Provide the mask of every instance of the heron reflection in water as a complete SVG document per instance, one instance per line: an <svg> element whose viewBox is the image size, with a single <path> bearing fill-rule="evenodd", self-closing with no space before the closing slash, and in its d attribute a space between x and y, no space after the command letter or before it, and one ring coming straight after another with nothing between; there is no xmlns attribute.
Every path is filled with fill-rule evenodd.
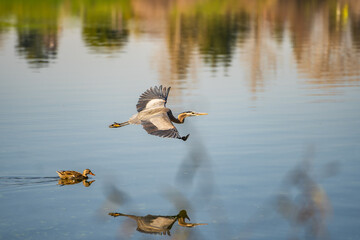
<svg viewBox="0 0 360 240"><path fill-rule="evenodd" d="M180 124L184 123L186 117L203 115L207 115L207 113L202 113L191 111L187 111L180 113L176 118L170 109L166 107L167 100L169 93L171 87L166 88L161 85L158 87L156 86L145 91L140 97L136 106L138 113L134 114L128 121L121 123L116 122L109 126L111 128L116 128L124 126L131 124L141 124L143 127L149 134L161 137L168 138L174 138L181 139L185 142L189 136L189 134L185 136L181 136L176 128L172 123L176 123Z"/></svg>
<svg viewBox="0 0 360 240"><path fill-rule="evenodd" d="M171 216L152 215L140 216L130 215L119 213L109 213L109 215L114 217L123 216L133 219L137 222L137 231L145 233L154 234L167 235L171 236L170 231L174 223L177 221L180 226L187 227L193 227L199 225L208 225L204 223L186 223L184 218L190 220L187 214L186 210L181 210L177 215Z"/></svg>

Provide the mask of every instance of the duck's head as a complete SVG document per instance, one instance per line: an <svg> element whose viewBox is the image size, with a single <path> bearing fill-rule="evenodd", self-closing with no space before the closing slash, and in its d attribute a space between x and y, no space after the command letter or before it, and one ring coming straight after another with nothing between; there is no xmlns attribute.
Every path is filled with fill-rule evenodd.
<svg viewBox="0 0 360 240"><path fill-rule="evenodd" d="M177 216L179 219L183 219L182 220L186 218L187 219L190 221L190 219L187 214L186 210L181 210Z"/></svg>
<svg viewBox="0 0 360 240"><path fill-rule="evenodd" d="M86 176L89 174L95 176L95 174L90 171L92 170L88 169L86 169L83 171L83 175Z"/></svg>

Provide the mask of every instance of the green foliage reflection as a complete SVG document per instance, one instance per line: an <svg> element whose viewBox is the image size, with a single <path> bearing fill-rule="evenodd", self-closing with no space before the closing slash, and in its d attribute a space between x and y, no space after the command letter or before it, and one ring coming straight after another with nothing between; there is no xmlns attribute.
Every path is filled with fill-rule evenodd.
<svg viewBox="0 0 360 240"><path fill-rule="evenodd" d="M18 35L16 47L18 54L27 59L38 68L56 58L59 44L58 40L67 19L73 18L81 23L82 38L87 47L94 51L107 54L121 51L127 44L130 35L149 34L160 34L165 42L164 53L159 54L158 60L162 70L160 78L174 80L185 79L196 64L198 55L201 61L215 70L220 66L226 69L232 64L236 48L251 48L246 57L249 63L251 86L261 86L262 73L276 65L276 50L268 47L274 40L278 44L282 44L284 37L289 37L295 60L313 79L322 78L322 74L338 77L331 72L342 70L330 67L334 65L343 67L349 74L357 71L350 62L360 62L354 55L345 55L336 49L344 49L350 53L354 47L359 52L360 41L359 26L360 14L357 7L357 0L209 0L193 1L140 0L0 0L0 37L14 27ZM327 43L316 46L319 58L310 55L316 52L303 46L311 46L310 38L318 38ZM320 29L319 36L315 36L314 27ZM316 59L320 62L310 62L305 59ZM334 64L330 62L330 54L333 60ZM346 40L348 34L351 41ZM316 84L322 81L312 82Z"/></svg>
<svg viewBox="0 0 360 240"><path fill-rule="evenodd" d="M127 41L129 33L127 26L127 22L131 16L131 9L129 1L87 1L82 1L82 11L83 33L84 40L88 46L96 48L100 51L102 46L110 50L119 49L124 46Z"/></svg>

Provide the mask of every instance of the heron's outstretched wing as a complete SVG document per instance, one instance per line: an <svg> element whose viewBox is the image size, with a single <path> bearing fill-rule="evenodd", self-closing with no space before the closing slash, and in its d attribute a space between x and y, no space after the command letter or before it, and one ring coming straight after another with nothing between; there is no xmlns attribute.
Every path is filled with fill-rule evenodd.
<svg viewBox="0 0 360 240"><path fill-rule="evenodd" d="M171 87L165 88L167 87L162 87L162 84L158 87L156 86L147 90L143 93L141 95L136 106L138 112L142 111L145 109L147 109L159 107L165 107L166 101L167 103L167 98Z"/></svg>
<svg viewBox="0 0 360 240"><path fill-rule="evenodd" d="M177 219L176 217L166 216L157 216L147 215L147 216L139 218L137 221L138 226L137 230L144 233L161 234L165 234L170 235L170 230Z"/></svg>
<svg viewBox="0 0 360 240"><path fill-rule="evenodd" d="M160 113L155 115L149 119L141 121L141 123L143 127L149 134L154 135L161 137L168 138L181 138L181 137L178 131L175 127L171 122L166 112L162 113Z"/></svg>

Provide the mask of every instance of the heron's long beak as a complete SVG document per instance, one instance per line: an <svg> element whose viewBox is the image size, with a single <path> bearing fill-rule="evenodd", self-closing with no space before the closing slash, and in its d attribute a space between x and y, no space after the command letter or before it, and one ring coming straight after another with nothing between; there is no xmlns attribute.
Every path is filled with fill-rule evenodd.
<svg viewBox="0 0 360 240"><path fill-rule="evenodd" d="M196 113L196 115L208 115L208 113Z"/></svg>
<svg viewBox="0 0 360 240"><path fill-rule="evenodd" d="M114 123L110 125L109 124L109 128L117 128L121 126L119 123Z"/></svg>
<svg viewBox="0 0 360 240"><path fill-rule="evenodd" d="M189 220L190 222L190 219L187 214L186 214L185 218Z"/></svg>

